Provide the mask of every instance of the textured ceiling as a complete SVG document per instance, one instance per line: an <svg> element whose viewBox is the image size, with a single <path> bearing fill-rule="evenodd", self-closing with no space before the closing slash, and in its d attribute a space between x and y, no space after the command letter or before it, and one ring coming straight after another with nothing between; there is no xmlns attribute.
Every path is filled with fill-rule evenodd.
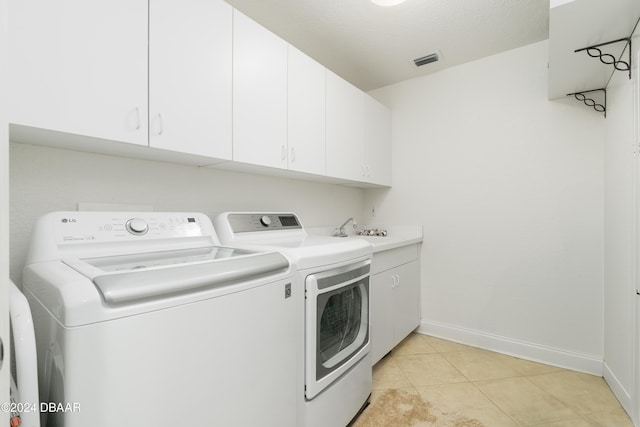
<svg viewBox="0 0 640 427"><path fill-rule="evenodd" d="M549 24L549 0L409 0L395 7L379 7L366 0L225 0L230 4L358 87L367 91L494 54L547 39ZM416 68L412 60L435 51L441 52L441 61Z"/></svg>

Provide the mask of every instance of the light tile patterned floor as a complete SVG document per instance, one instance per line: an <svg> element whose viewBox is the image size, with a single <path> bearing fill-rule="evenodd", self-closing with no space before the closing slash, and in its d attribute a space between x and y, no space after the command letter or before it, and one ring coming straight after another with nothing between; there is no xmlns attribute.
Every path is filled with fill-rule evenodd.
<svg viewBox="0 0 640 427"><path fill-rule="evenodd" d="M423 335L414 332L374 367L372 403L351 426L353 427L530 427L633 427L631 421L602 378L532 362Z"/></svg>

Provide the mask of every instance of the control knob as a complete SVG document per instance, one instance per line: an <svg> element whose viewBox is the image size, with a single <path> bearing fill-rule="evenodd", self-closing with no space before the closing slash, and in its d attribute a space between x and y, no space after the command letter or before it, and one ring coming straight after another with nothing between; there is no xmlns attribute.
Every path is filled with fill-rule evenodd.
<svg viewBox="0 0 640 427"><path fill-rule="evenodd" d="M143 235L147 233L149 229L148 225L143 219L137 218L131 218L126 223L126 228L128 232L134 235Z"/></svg>
<svg viewBox="0 0 640 427"><path fill-rule="evenodd" d="M260 222L263 226L267 227L271 225L271 221L272 222L270 217L266 215L264 215L260 218Z"/></svg>

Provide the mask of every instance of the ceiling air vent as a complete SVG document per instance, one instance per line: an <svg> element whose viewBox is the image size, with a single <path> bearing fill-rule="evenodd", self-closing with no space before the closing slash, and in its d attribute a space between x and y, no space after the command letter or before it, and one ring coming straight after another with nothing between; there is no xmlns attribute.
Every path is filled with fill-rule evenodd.
<svg viewBox="0 0 640 427"><path fill-rule="evenodd" d="M414 59L414 62L417 67L419 67L439 60L439 52L435 52L430 54L416 59Z"/></svg>

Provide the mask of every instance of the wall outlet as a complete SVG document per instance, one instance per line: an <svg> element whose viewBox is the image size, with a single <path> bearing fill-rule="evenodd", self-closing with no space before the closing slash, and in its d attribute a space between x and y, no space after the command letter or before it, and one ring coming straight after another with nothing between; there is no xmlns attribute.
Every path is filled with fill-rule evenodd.
<svg viewBox="0 0 640 427"><path fill-rule="evenodd" d="M374 206L372 206L370 211L370 215L371 217L375 217L376 215L376 207Z"/></svg>

